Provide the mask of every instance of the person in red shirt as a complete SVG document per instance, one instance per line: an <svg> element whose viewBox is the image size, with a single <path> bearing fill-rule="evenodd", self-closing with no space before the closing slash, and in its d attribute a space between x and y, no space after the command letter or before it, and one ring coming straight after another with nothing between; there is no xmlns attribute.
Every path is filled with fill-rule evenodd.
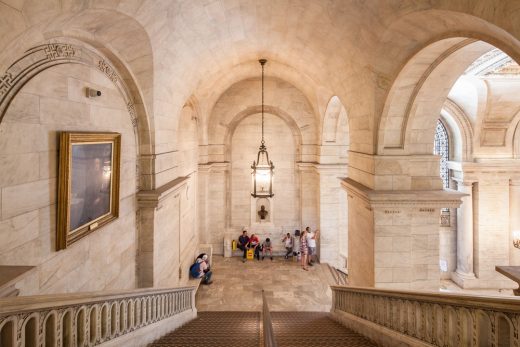
<svg viewBox="0 0 520 347"><path fill-rule="evenodd" d="M252 234L249 240L249 248L253 248L254 250L254 255L257 259L259 262L260 258L260 241L258 237L254 234Z"/></svg>

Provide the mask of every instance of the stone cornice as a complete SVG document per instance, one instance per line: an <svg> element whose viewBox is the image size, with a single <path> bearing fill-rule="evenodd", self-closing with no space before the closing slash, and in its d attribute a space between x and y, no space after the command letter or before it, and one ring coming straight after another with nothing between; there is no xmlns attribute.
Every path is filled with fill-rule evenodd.
<svg viewBox="0 0 520 347"><path fill-rule="evenodd" d="M186 186L189 176L185 176L183 177L179 177L171 181L156 189L152 190L142 190L137 193L137 201L139 207L151 208L155 208L159 207L160 203L173 193L178 192L182 187Z"/></svg>
<svg viewBox="0 0 520 347"><path fill-rule="evenodd" d="M505 159L501 160L484 160L477 162L448 162L448 167L453 170L463 172L464 181L477 181L484 176L491 176L502 179L513 179L517 180L520 179L520 160L516 159Z"/></svg>
<svg viewBox="0 0 520 347"><path fill-rule="evenodd" d="M363 199L373 207L378 206L405 206L410 207L414 206L425 207L432 207L445 208L443 207L455 208L459 207L461 203L461 198L468 195L450 189L442 190L397 190L393 191L383 190L377 191L369 188L349 178L342 178L341 183L342 187L351 193Z"/></svg>
<svg viewBox="0 0 520 347"><path fill-rule="evenodd" d="M199 172L211 172L216 170L221 171L226 171L230 169L230 162L210 162L206 163L198 164L198 168Z"/></svg>
<svg viewBox="0 0 520 347"><path fill-rule="evenodd" d="M298 169L302 171L309 170L314 170L318 173L333 172L337 172L343 175L347 173L349 167L347 163L342 164L342 163L323 164L316 162L298 162L297 165Z"/></svg>

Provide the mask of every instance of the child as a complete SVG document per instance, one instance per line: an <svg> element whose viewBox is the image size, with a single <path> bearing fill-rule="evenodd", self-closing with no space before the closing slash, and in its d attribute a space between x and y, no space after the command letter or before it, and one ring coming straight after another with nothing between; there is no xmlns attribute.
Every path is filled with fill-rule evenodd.
<svg viewBox="0 0 520 347"><path fill-rule="evenodd" d="M266 254L268 250L270 254L270 258L273 262L272 250L272 247L270 238L266 238L262 246L262 260L264 260Z"/></svg>

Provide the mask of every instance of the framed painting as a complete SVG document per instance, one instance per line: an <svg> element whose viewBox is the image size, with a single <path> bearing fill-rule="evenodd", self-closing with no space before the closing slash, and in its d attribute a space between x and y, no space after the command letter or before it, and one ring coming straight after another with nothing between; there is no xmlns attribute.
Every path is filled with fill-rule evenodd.
<svg viewBox="0 0 520 347"><path fill-rule="evenodd" d="M57 250L63 249L97 229L117 218L119 213L120 154L121 148L121 135L117 133L93 133L61 132L60 137L57 227Z"/></svg>

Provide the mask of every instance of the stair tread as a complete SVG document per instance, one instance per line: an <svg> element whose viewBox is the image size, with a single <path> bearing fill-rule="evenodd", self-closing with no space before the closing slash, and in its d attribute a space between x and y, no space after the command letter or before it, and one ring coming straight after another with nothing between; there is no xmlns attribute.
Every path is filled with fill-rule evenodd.
<svg viewBox="0 0 520 347"><path fill-rule="evenodd" d="M274 333L279 347L325 346L330 347L337 347L341 346L350 347L371 347L376 345L366 338L359 334L347 328L330 318L330 314L323 312L271 312Z"/></svg>
<svg viewBox="0 0 520 347"><path fill-rule="evenodd" d="M215 311L213 312L199 312L197 318L183 326L152 343L150 347L167 347L171 346L182 347L210 347L258 346L260 342L260 321L261 317L260 312ZM323 347L376 347L371 341L331 319L329 313L319 312L272 312L273 330L279 347L303 347L308 346Z"/></svg>

